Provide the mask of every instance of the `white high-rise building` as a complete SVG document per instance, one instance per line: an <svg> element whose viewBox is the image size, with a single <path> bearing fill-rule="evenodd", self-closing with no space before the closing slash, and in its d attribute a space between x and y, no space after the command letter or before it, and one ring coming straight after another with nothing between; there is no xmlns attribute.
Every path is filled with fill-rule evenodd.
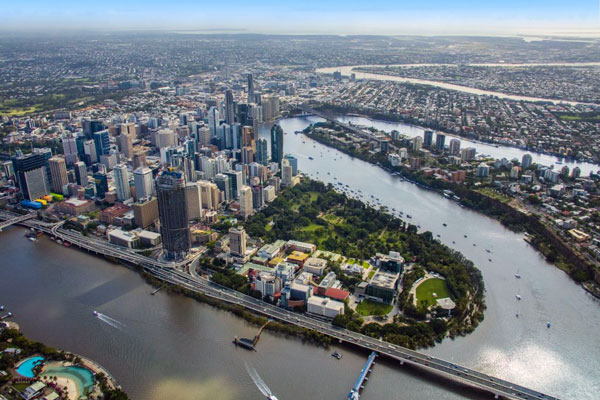
<svg viewBox="0 0 600 400"><path fill-rule="evenodd" d="M253 210L252 193L251 188L245 185L241 187L239 199L241 215L245 218L251 214Z"/></svg>
<svg viewBox="0 0 600 400"><path fill-rule="evenodd" d="M77 160L78 154L76 142L76 138L71 135L63 135L62 140L63 152L65 157L65 161L67 165L73 165Z"/></svg>
<svg viewBox="0 0 600 400"><path fill-rule="evenodd" d="M287 158L283 158L282 163L282 171L281 175L282 177L281 184L286 187L289 187L294 185L293 178L293 168L288 159Z"/></svg>
<svg viewBox="0 0 600 400"><path fill-rule="evenodd" d="M201 189L197 182L191 182L186 184L185 191L186 204L188 216L189 220L198 219L202 219L204 215L202 204Z"/></svg>
<svg viewBox="0 0 600 400"><path fill-rule="evenodd" d="M152 170L146 167L142 167L134 170L134 178L135 196L137 200L144 198L150 198L153 194L154 186L153 181Z"/></svg>
<svg viewBox="0 0 600 400"><path fill-rule="evenodd" d="M124 201L131 198L130 192L128 172L126 164L117 164L113 169L114 181L117 193L117 199L120 201Z"/></svg>

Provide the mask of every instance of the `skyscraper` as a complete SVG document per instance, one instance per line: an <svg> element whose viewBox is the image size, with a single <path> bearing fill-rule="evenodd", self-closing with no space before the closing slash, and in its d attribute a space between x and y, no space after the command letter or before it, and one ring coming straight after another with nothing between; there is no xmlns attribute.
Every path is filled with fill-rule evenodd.
<svg viewBox="0 0 600 400"><path fill-rule="evenodd" d="M284 134L282 128L278 124L274 124L271 130L271 161L280 164L283 158L283 138Z"/></svg>
<svg viewBox="0 0 600 400"><path fill-rule="evenodd" d="M230 249L230 253L235 256L244 257L246 252L246 235L245 231L243 227L235 228L229 228Z"/></svg>
<svg viewBox="0 0 600 400"><path fill-rule="evenodd" d="M156 179L156 190L158 202L161 236L166 258L171 259L176 259L185 257L191 246L191 240L188 225L188 216L186 204L184 179L182 173L178 171L165 171Z"/></svg>
<svg viewBox="0 0 600 400"><path fill-rule="evenodd" d="M44 195L48 194L47 160L44 154L38 153L33 153L25 156L21 153L13 158L14 169L20 189L25 199L34 200Z"/></svg>
<svg viewBox="0 0 600 400"><path fill-rule="evenodd" d="M450 140L449 148L451 155L456 155L460 154L460 148L461 144L460 140L454 138Z"/></svg>
<svg viewBox="0 0 600 400"><path fill-rule="evenodd" d="M208 123L209 127L210 135L211 138L216 136L217 135L217 131L220 123L220 118L218 109L216 107L212 107L209 109L208 118ZM207 146L208 143L203 144Z"/></svg>
<svg viewBox="0 0 600 400"><path fill-rule="evenodd" d="M223 174L229 177L229 181L231 188L231 197L237 199L239 199L240 194L240 190L243 184L242 177L242 172L240 171L228 171Z"/></svg>
<svg viewBox="0 0 600 400"><path fill-rule="evenodd" d="M121 152L128 158L132 158L133 156L133 143L132 136L125 132L122 132L119 138L120 140L120 144Z"/></svg>
<svg viewBox="0 0 600 400"><path fill-rule="evenodd" d="M52 187L53 191L59 194L63 194L63 186L69 183L68 181L66 165L65 159L63 157L55 156L49 159L49 163L52 179Z"/></svg>
<svg viewBox="0 0 600 400"><path fill-rule="evenodd" d="M521 166L523 170L527 169L532 163L532 156L529 154L524 154L522 158Z"/></svg>
<svg viewBox="0 0 600 400"><path fill-rule="evenodd" d="M233 94L231 89L227 89L225 93L225 111L226 113L225 118L225 122L230 125L234 123L235 121L235 112L234 108L235 108L233 97Z"/></svg>
<svg viewBox="0 0 600 400"><path fill-rule="evenodd" d="M135 194L136 200L138 200L151 197L153 192L153 181L152 170L146 167L142 167L134 170L134 180Z"/></svg>
<svg viewBox="0 0 600 400"><path fill-rule="evenodd" d="M88 181L87 168L84 162L83 161L79 161L74 164L75 175L77 184L81 186L85 187L88 185Z"/></svg>
<svg viewBox="0 0 600 400"><path fill-rule="evenodd" d="M295 176L297 175L298 171L298 159L294 156L290 154L286 154L285 157L289 162L292 168L292 175Z"/></svg>
<svg viewBox="0 0 600 400"><path fill-rule="evenodd" d="M99 172L94 173L93 176L95 184L96 190L96 196L99 198L104 198L105 195L108 190L108 182L106 174L103 172L97 171Z"/></svg>
<svg viewBox="0 0 600 400"><path fill-rule="evenodd" d="M124 164L117 164L113 169L114 181L117 193L117 199L120 201L124 201L131 198L130 191L128 171L127 170L127 166Z"/></svg>
<svg viewBox="0 0 600 400"><path fill-rule="evenodd" d="M247 98L248 103L254 103L254 86L253 77L252 73L248 73L247 77L248 83L248 90L247 88L248 100Z"/></svg>
<svg viewBox="0 0 600 400"><path fill-rule="evenodd" d="M71 134L65 134L62 138L63 153L65 157L65 161L68 165L72 165L77 161L78 151L76 138Z"/></svg>
<svg viewBox="0 0 600 400"><path fill-rule="evenodd" d="M186 184L185 191L187 212L189 220L202 219L203 217L203 212L200 187L197 182L190 182Z"/></svg>
<svg viewBox="0 0 600 400"><path fill-rule="evenodd" d="M97 158L99 159L101 155L105 155L109 154L110 150L110 144L109 133L107 129L102 131L94 132L93 135Z"/></svg>
<svg viewBox="0 0 600 400"><path fill-rule="evenodd" d="M227 175L223 174L217 174L215 177L215 183L221 192L223 192L224 200L228 202L231 198L230 185L229 178Z"/></svg>
<svg viewBox="0 0 600 400"><path fill-rule="evenodd" d="M104 127L101 121L95 120L83 120L82 123L83 132L86 138L88 139L92 139L93 135L93 133L100 131L104 129Z"/></svg>
<svg viewBox="0 0 600 400"><path fill-rule="evenodd" d="M433 131L429 130L425 130L424 135L423 146L426 148L431 148L433 143Z"/></svg>
<svg viewBox="0 0 600 400"><path fill-rule="evenodd" d="M268 143L266 139L264 138L259 138L256 142L256 161L261 164L266 166L268 163Z"/></svg>
<svg viewBox="0 0 600 400"><path fill-rule="evenodd" d="M251 214L253 210L252 199L252 191L249 186L243 185L240 190L240 194L239 198L240 208L241 215L245 218Z"/></svg>
<svg viewBox="0 0 600 400"><path fill-rule="evenodd" d="M288 159L286 158L282 160L281 175L281 184L284 186L288 187L293 186L293 169Z"/></svg>
<svg viewBox="0 0 600 400"><path fill-rule="evenodd" d="M436 151L442 152L445 148L445 135L441 134L438 133L436 136Z"/></svg>

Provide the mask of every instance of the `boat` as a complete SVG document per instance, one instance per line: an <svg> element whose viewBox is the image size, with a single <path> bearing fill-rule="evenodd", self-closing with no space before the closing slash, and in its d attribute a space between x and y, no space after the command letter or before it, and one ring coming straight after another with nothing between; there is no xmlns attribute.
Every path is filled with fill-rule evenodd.
<svg viewBox="0 0 600 400"><path fill-rule="evenodd" d="M488 249L486 249L487 254L488 253L490 253L492 252Z"/></svg>
<svg viewBox="0 0 600 400"><path fill-rule="evenodd" d="M68 247L67 248L71 246L71 243L66 241L63 243L64 247Z"/></svg>
<svg viewBox="0 0 600 400"><path fill-rule="evenodd" d="M520 279L521 278L520 274L516 273L518 274L515 274L515 278Z"/></svg>
<svg viewBox="0 0 600 400"><path fill-rule="evenodd" d="M442 226L447 227L447 224L445 223L442 224L444 225Z"/></svg>
<svg viewBox="0 0 600 400"><path fill-rule="evenodd" d="M273 395L269 395L267 398L267 400L278 400L277 397Z"/></svg>
<svg viewBox="0 0 600 400"><path fill-rule="evenodd" d="M405 216L408 218L412 218L412 216L408 214Z"/></svg>
<svg viewBox="0 0 600 400"><path fill-rule="evenodd" d="M27 239L32 242L36 242L37 240L35 237L29 236Z"/></svg>
<svg viewBox="0 0 600 400"><path fill-rule="evenodd" d="M489 262L492 262L492 259L488 259Z"/></svg>
<svg viewBox="0 0 600 400"><path fill-rule="evenodd" d="M464 238L467 238L467 235L464 235Z"/></svg>
<svg viewBox="0 0 600 400"><path fill-rule="evenodd" d="M516 297L517 300L521 300L523 298L521 296L517 294Z"/></svg>
<svg viewBox="0 0 600 400"><path fill-rule="evenodd" d="M337 351L335 351L330 355L333 357L337 359L338 360L340 360L342 358L342 354Z"/></svg>
<svg viewBox="0 0 600 400"><path fill-rule="evenodd" d="M547 323L547 328L550 328L551 326L551 324L549 320Z"/></svg>
<svg viewBox="0 0 600 400"><path fill-rule="evenodd" d="M3 311L4 310L4 306L2 305L0 305L0 311Z"/></svg>
<svg viewBox="0 0 600 400"><path fill-rule="evenodd" d="M97 317L99 315L97 311L95 309L93 312L93 315Z"/></svg>

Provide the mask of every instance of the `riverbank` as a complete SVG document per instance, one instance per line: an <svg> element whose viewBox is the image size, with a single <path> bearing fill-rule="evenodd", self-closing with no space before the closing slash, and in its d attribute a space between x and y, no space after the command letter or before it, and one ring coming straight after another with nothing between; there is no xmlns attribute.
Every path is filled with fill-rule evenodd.
<svg viewBox="0 0 600 400"><path fill-rule="evenodd" d="M579 163L580 162L588 162L598 166L600 170L600 164L599 160L580 160L556 153L539 151L528 147L517 146L509 144L492 141L483 140L479 138L474 134L465 134L462 132L457 132L436 124L419 123L414 118L396 114L382 113L355 107L341 106L337 106L330 104L321 104L317 109L335 114L345 115L352 114L370 119L405 124L416 128L432 130L443 133L449 136L460 138L483 144L495 146L505 146L529 152L535 154L550 156L559 158L567 162Z"/></svg>
<svg viewBox="0 0 600 400"><path fill-rule="evenodd" d="M168 293L176 295L182 295L221 310L229 312L234 315L257 327L263 326L268 320L268 318L261 316L247 310L241 306L228 303L224 301L171 284L166 284L162 281L143 271L139 271L141 275L147 283L155 287L165 287ZM278 322L272 321L263 329L289 338L292 337L301 339L306 342L319 346L327 348L333 341L330 337L313 330Z"/></svg>
<svg viewBox="0 0 600 400"><path fill-rule="evenodd" d="M423 188L436 191L441 194L445 190L451 190L461 198L460 204L468 208L482 213L499 221L505 226L515 232L527 232L530 236L529 243L535 248L550 262L565 272L588 292L597 297L600 295L600 273L575 252L559 238L542 222L535 216L525 214L510 205L464 186L427 177L417 171L401 166L393 167L383 153L364 152L343 145L338 141L332 141L326 135L313 133L309 126L304 132L317 142L336 149L350 156L380 167L388 172L400 174L403 178Z"/></svg>
<svg viewBox="0 0 600 400"><path fill-rule="evenodd" d="M109 372L109 371L90 359L73 353L47 346L39 342L31 341L16 329L7 328L0 330L0 348L5 356L0 359L0 370L7 373L0 376L0 393L10 393L23 390L27 386L40 381L47 386L43 389L47 395L55 391L61 396L68 399L76 399L83 395L93 393L106 399L125 400L129 398ZM89 377L84 386L83 378L84 374L69 371L78 368ZM43 361L40 366L38 360Z"/></svg>

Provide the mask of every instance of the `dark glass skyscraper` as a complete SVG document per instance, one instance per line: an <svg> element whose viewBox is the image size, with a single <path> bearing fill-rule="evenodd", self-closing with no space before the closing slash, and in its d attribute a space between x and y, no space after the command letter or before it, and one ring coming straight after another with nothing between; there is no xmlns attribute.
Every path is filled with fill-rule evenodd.
<svg viewBox="0 0 600 400"><path fill-rule="evenodd" d="M248 103L254 103L254 88L253 75L250 73L249 72L247 76L248 80Z"/></svg>
<svg viewBox="0 0 600 400"><path fill-rule="evenodd" d="M185 195L185 183L183 175L180 171L165 171L156 179L156 192L158 203L160 226L160 231L162 238L163 248L167 259L179 259L185 257L191 246L191 239L188 224L188 218Z"/></svg>
<svg viewBox="0 0 600 400"><path fill-rule="evenodd" d="M280 164L283 158L283 141L284 133L282 129L278 124L274 124L271 130L271 161Z"/></svg>
<svg viewBox="0 0 600 400"><path fill-rule="evenodd" d="M225 101L226 113L225 117L226 121L227 124L232 125L235 121L235 107L233 98L233 94L231 89L228 89L225 94Z"/></svg>
<svg viewBox="0 0 600 400"><path fill-rule="evenodd" d="M268 147L267 140L264 138L259 138L256 142L256 161L261 164L266 166L268 163Z"/></svg>
<svg viewBox="0 0 600 400"><path fill-rule="evenodd" d="M110 142L108 130L102 130L104 131L94 132L93 137L96 149L97 156L99 160L101 155L109 154L110 150Z"/></svg>

